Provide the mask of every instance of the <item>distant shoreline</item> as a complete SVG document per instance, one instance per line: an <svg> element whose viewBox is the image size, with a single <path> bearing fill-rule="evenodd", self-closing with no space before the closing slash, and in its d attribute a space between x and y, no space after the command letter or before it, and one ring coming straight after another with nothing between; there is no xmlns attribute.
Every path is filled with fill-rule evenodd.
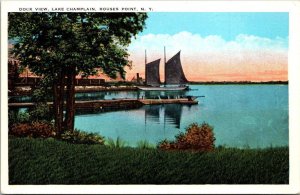
<svg viewBox="0 0 300 195"><path fill-rule="evenodd" d="M188 83L191 85L225 85L229 84L242 85L247 85L251 84L249 85L266 84L264 85L271 84L283 84L287 85L288 83L288 81L274 81L260 82L244 81L223 81L219 82L213 81L204 82L200 81L192 81Z"/></svg>
<svg viewBox="0 0 300 195"><path fill-rule="evenodd" d="M130 84L134 84L130 82L124 82L123 85L117 86L112 86L108 87L102 86L76 86L75 89L76 93L89 93L105 91L137 91L138 89L136 85L127 85ZM267 85L276 84L287 85L289 81L278 81L258 82L245 81L235 82L237 81L229 82L226 81L222 82L218 82L212 81L206 82L196 81L192 81L187 83L190 85ZM24 86L22 87L18 87L18 89L14 92L9 92L9 95L17 96L22 95L31 95L32 92L30 87L28 86ZM113 83L111 82L106 82L109 83Z"/></svg>

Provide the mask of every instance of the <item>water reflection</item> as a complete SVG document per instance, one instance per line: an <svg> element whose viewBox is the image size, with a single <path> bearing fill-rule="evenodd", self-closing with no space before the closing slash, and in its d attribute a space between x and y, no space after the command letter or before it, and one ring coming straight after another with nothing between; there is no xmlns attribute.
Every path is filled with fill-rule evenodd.
<svg viewBox="0 0 300 195"><path fill-rule="evenodd" d="M8 101L9 103L14 102L31 102L32 100L31 96L9 96Z"/></svg>
<svg viewBox="0 0 300 195"><path fill-rule="evenodd" d="M145 114L145 124L146 126L147 122L151 122L160 123L160 121L163 121L164 127L167 125L173 125L178 129L180 129L180 123L182 115L182 108L183 106L179 104L167 104L165 105L148 105L144 106Z"/></svg>
<svg viewBox="0 0 300 195"><path fill-rule="evenodd" d="M75 96L76 100L82 101L87 100L101 100L105 99L105 94L103 93L77 93Z"/></svg>
<svg viewBox="0 0 300 195"><path fill-rule="evenodd" d="M168 123L172 123L176 125L174 126L179 129L180 127L180 123L182 112L182 105L178 104L168 104L164 105L165 110L164 115L164 120L168 122Z"/></svg>
<svg viewBox="0 0 300 195"><path fill-rule="evenodd" d="M184 96L186 95L187 91L140 91L136 92L138 93L138 98L143 98L143 97L151 99L154 98L159 98L157 97L164 98L174 98Z"/></svg>
<svg viewBox="0 0 300 195"><path fill-rule="evenodd" d="M158 123L160 122L160 117L161 105L148 105L150 106L145 106L145 123L147 124L148 119L150 121L152 121Z"/></svg>

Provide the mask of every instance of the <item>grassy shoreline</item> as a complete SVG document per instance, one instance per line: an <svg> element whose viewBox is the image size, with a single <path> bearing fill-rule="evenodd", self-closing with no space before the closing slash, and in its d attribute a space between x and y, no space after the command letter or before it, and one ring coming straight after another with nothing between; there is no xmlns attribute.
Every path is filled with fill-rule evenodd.
<svg viewBox="0 0 300 195"><path fill-rule="evenodd" d="M283 147L260 149L251 149L219 148L212 152L204 153L181 152L175 151L169 152L156 149L116 148L112 148L102 145L72 144L51 139L9 138L9 183L13 185L16 184L287 184L289 181L289 156L288 147Z"/></svg>

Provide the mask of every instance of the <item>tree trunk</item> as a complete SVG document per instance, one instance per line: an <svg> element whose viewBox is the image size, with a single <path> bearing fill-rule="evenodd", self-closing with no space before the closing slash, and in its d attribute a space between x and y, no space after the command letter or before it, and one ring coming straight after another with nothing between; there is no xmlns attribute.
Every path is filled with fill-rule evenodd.
<svg viewBox="0 0 300 195"><path fill-rule="evenodd" d="M61 125L61 129L60 133L63 133L65 130L63 123L64 117L64 112L63 114L64 108L64 90L65 84L64 86L64 81L65 75L64 77L64 73L62 70L61 76L59 80L59 86L60 84L59 91L60 94L58 95L60 96L59 103L59 122Z"/></svg>
<svg viewBox="0 0 300 195"><path fill-rule="evenodd" d="M64 129L63 128L63 117L64 119L63 113L64 95L64 86L62 73L60 73L58 77L58 81L53 83L53 95L54 93L53 102L54 116L55 122L56 136L59 137L62 133Z"/></svg>
<svg viewBox="0 0 300 195"><path fill-rule="evenodd" d="M55 124L56 136L59 137L62 131L62 124L60 122L60 98L59 85L56 84L58 83L54 83L53 86L53 95L54 93L53 100L53 104L54 116Z"/></svg>
<svg viewBox="0 0 300 195"><path fill-rule="evenodd" d="M66 111L65 126L66 130L72 131L74 130L75 106L75 88L76 74L75 67L73 67L68 71L67 76L67 85L66 104Z"/></svg>

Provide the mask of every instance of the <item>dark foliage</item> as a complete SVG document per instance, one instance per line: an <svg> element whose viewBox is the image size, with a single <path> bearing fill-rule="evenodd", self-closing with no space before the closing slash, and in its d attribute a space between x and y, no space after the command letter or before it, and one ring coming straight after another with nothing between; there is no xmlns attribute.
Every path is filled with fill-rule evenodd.
<svg viewBox="0 0 300 195"><path fill-rule="evenodd" d="M20 123L26 123L30 122L30 116L28 112L21 112L18 110L9 110L8 117L8 122L9 127L10 127L15 124Z"/></svg>
<svg viewBox="0 0 300 195"><path fill-rule="evenodd" d="M38 103L31 109L30 109L28 113L30 117L30 121L40 121L51 122L53 119L53 113L48 104L46 103Z"/></svg>
<svg viewBox="0 0 300 195"><path fill-rule="evenodd" d="M73 131L69 131L65 132L62 134L60 139L64 141L66 141L75 144L99 144L103 145L105 140L104 141L104 137L96 133L88 133L83 131L77 130L76 129Z"/></svg>
<svg viewBox="0 0 300 195"><path fill-rule="evenodd" d="M9 135L11 135L17 137L43 138L56 138L56 135L55 130L53 124L43 121L36 121L32 122L22 123L17 123L10 126L9 129ZM99 144L104 145L104 137L96 133L89 133L75 129L74 131L67 131L62 134L59 138L60 140L68 142L75 144Z"/></svg>
<svg viewBox="0 0 300 195"><path fill-rule="evenodd" d="M126 48L130 44L133 37L143 30L148 13L95 13L61 13L47 12L37 13L21 12L23 13L9 12L8 17L9 22L8 29L9 39L16 41L11 53L20 61L20 67L26 67L35 74L42 77L45 89L52 88L53 102L53 109L54 123L57 135L60 136L64 131L74 131L75 105L75 85L76 75L80 74L84 77L101 72L112 78L120 77L125 78L125 67L131 67L131 63L129 60L129 54Z"/></svg>
<svg viewBox="0 0 300 195"><path fill-rule="evenodd" d="M256 149L245 149L217 148L211 152L206 152L194 153L178 151L168 152L154 149L112 148L101 145L92 145L80 144L76 145L51 139L41 140L37 139L17 138L9 139L9 183L12 184L289 184L289 153L287 147L278 148Z"/></svg>
<svg viewBox="0 0 300 195"><path fill-rule="evenodd" d="M54 137L55 135L55 131L53 125L49 123L36 121L35 122L27 123L19 123L12 125L9 129L9 134L14 136L21 137L29 137L38 138L36 137L45 138Z"/></svg>

